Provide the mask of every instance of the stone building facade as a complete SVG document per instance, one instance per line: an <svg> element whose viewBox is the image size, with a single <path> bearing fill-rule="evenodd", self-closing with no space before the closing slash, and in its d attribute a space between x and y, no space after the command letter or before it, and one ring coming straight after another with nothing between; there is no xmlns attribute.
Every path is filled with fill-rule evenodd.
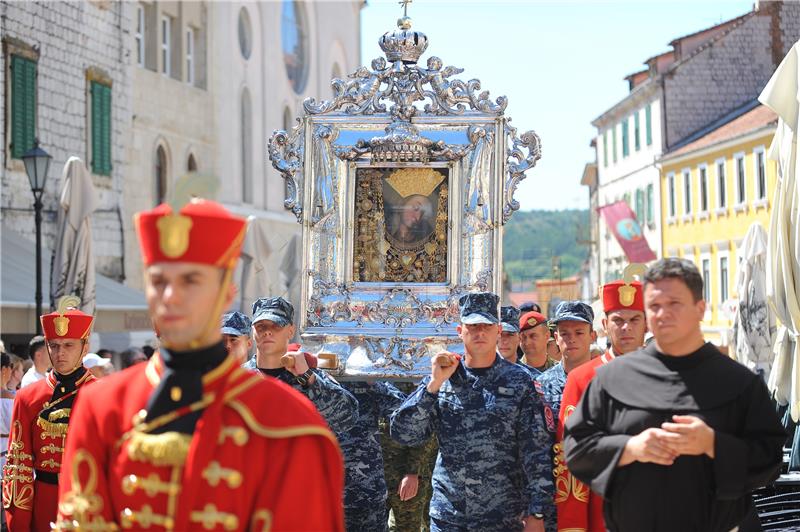
<svg viewBox="0 0 800 532"><path fill-rule="evenodd" d="M128 30L130 23L124 3L95 1L91 2L0 2L0 33L3 37L3 52L0 56L0 104L5 125L0 130L2 141L2 169L0 209L3 230L13 230L33 241L35 231L32 193L20 154L32 146L32 136L26 135L25 147L14 146L14 128L30 127L30 117L34 121L33 134L52 158L43 199L43 245L52 250L63 167L70 155L81 157L90 169L98 200L98 208L92 219L95 259L98 272L119 280L125 279L121 200L125 181L131 174L126 152L131 122L132 80L128 64L130 53ZM95 83L110 88L110 131L102 136L109 141L109 162L102 168L92 164L93 123L90 119L93 102L92 88ZM15 120L13 85L27 92L34 86L35 96L25 112L19 104ZM20 57L35 72L33 83L18 80L23 70L13 68Z"/></svg>
<svg viewBox="0 0 800 532"><path fill-rule="evenodd" d="M660 256L663 248L662 241L659 159L663 155L693 140L708 125L754 101L786 53L800 37L800 3L772 0L757 2L752 11L709 28L672 40L670 51L652 57L645 62L646 68L627 77L630 85L630 93L591 122L597 129L595 141L598 173L597 191L599 206L625 199L636 214L650 247ZM603 283L619 277L628 260L603 219L598 219L599 226L597 274L591 274Z"/></svg>
<svg viewBox="0 0 800 532"><path fill-rule="evenodd" d="M142 287L142 272L132 214L160 203L176 179L190 171L216 175L222 183L217 198L238 213L259 218L269 253L259 267L266 279L260 285L263 291L287 296L297 270L299 224L283 207L284 183L267 159L266 146L273 131L291 126L306 97L325 98L331 96L330 79L352 73L360 64L360 13L364 0L255 2L160 1L114 2L107 0L86 0L74 2L0 2L0 32L4 40L0 62L0 101L5 126L0 132L3 147L0 210L3 227L34 241L33 197L18 149L12 150L13 94L12 55L24 58L36 81L30 87L33 131L25 131L30 145L34 135L53 158L44 195L43 246L53 249L62 168L69 156L79 155L91 170L100 206L91 219L97 272L137 289ZM106 101L107 159L101 164L93 163L93 131L93 92L99 82Z"/></svg>

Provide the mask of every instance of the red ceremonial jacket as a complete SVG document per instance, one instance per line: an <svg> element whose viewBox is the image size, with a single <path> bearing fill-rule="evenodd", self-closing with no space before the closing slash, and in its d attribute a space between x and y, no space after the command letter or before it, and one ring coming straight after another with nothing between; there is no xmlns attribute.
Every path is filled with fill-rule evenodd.
<svg viewBox="0 0 800 532"><path fill-rule="evenodd" d="M559 420L556 437L557 441L556 446L557 451L555 475L555 500L557 512L558 531L587 532L605 532L602 497L592 492L589 486L572 476L565 464L562 443L565 422L575 409L590 381L594 378L597 367L606 364L616 357L610 348L603 355L587 362L569 372L563 394L559 415Z"/></svg>
<svg viewBox="0 0 800 532"><path fill-rule="evenodd" d="M184 414L187 410L176 410L145 423L144 408L161 378L162 368L158 354L148 362L107 377L81 395L66 450L65 467L60 479L58 530L125 528L159 530L343 530L343 461L335 437L309 400L282 383L243 369L230 357L203 377L203 398L192 405L203 410L192 435L172 431L154 435L148 432Z"/></svg>
<svg viewBox="0 0 800 532"><path fill-rule="evenodd" d="M75 382L76 390L50 404L57 381L52 370L44 378L19 390L15 396L12 413L7 461L3 469L3 504L10 531L51 530L50 523L56 521L57 511L58 487L56 483L62 462L67 428L72 429L71 408L58 408L59 403L72 398L83 386L97 380L88 371ZM39 416L42 411L52 407L56 408L48 413L48 421ZM69 418L68 424L54 421Z"/></svg>

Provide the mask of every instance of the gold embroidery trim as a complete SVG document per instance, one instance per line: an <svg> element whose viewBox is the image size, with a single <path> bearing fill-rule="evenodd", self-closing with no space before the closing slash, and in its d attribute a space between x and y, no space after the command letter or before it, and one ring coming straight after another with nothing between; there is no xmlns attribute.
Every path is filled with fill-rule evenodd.
<svg viewBox="0 0 800 532"><path fill-rule="evenodd" d="M231 400L228 404L232 409L236 410L251 430L260 436L275 439L289 438L307 435L317 435L325 437L336 443L338 442L332 432L327 428L316 425L302 425L280 428L273 428L262 425L255 418L250 410L243 404L235 400Z"/></svg>
<svg viewBox="0 0 800 532"><path fill-rule="evenodd" d="M32 510L33 492L33 468L24 463L33 459L32 455L24 452L25 446L22 440L22 428L20 420L15 420L12 425L10 433L10 441L6 464L3 468L3 508L9 508L13 506L22 510Z"/></svg>
<svg viewBox="0 0 800 532"><path fill-rule="evenodd" d="M257 509L254 513L251 519L251 524L250 529L254 531L259 530L262 532L270 532L272 527L272 514L269 510L265 509ZM262 522L262 526L258 529L257 524L260 520Z"/></svg>
<svg viewBox="0 0 800 532"><path fill-rule="evenodd" d="M61 497L58 507L59 511L59 520L56 524L56 530L87 530L91 531L112 530L117 530L116 524L107 522L103 516L98 514L103 510L103 498L96 493L98 470L97 464L93 456L84 449L79 449L75 454L71 463L71 490ZM85 485L81 482L79 471L84 462L88 467L88 476Z"/></svg>
<svg viewBox="0 0 800 532"><path fill-rule="evenodd" d="M150 434L133 429L130 434L127 452L130 459L134 461L146 462L158 466L170 466L174 467L184 465L193 436L172 431L159 434Z"/></svg>
<svg viewBox="0 0 800 532"><path fill-rule="evenodd" d="M145 504L140 510L136 511L126 507L120 514L120 523L122 527L126 529L137 528L148 528L154 525L161 526L165 528L170 529L174 527L174 520L168 516L158 514L154 513L151 505Z"/></svg>
<svg viewBox="0 0 800 532"><path fill-rule="evenodd" d="M121 483L121 488L124 494L129 495L133 495L138 488L150 497L154 497L159 494L178 494L180 491L180 484L163 481L156 473L152 473L146 477L142 477L131 474L124 477Z"/></svg>
<svg viewBox="0 0 800 532"><path fill-rule="evenodd" d="M207 530L211 530L215 529L218 522L227 530L231 531L239 529L239 522L238 517L234 514L219 511L214 504L210 503L205 505L203 511L191 511L189 521L202 524L203 528Z"/></svg>
<svg viewBox="0 0 800 532"><path fill-rule="evenodd" d="M41 462L41 466L44 467L60 468L61 464L52 459L51 459L46 460Z"/></svg>
<svg viewBox="0 0 800 532"><path fill-rule="evenodd" d="M48 444L38 448L42 453L46 453L59 454L63 453L64 449L63 447L60 447L54 444Z"/></svg>
<svg viewBox="0 0 800 532"><path fill-rule="evenodd" d="M220 431L218 442L220 444L224 444L226 438L231 438L235 445L240 447L245 445L249 440L249 434L245 428L237 426L223 426Z"/></svg>
<svg viewBox="0 0 800 532"><path fill-rule="evenodd" d="M241 472L236 470L222 467L218 461L211 461L208 466L202 473L202 477L206 479L211 487L217 487L222 479L227 483L228 487L234 489L241 486L243 478Z"/></svg>
<svg viewBox="0 0 800 532"><path fill-rule="evenodd" d="M40 436L42 440L49 438L56 438L66 436L68 428L68 424L64 423L55 423L45 420L38 416L36 419L37 425L43 430Z"/></svg>
<svg viewBox="0 0 800 532"><path fill-rule="evenodd" d="M56 421L59 419L69 418L71 410L70 408L64 408L58 409L53 411L48 414L48 420L52 422Z"/></svg>

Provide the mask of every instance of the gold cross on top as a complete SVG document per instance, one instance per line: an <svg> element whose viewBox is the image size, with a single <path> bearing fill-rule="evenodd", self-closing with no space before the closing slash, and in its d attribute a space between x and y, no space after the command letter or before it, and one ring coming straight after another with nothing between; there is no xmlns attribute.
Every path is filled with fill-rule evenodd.
<svg viewBox="0 0 800 532"><path fill-rule="evenodd" d="M407 10L408 4L414 3L413 2L413 0L401 0L397 3L402 6L403 6L404 12L404 17L407 17Z"/></svg>

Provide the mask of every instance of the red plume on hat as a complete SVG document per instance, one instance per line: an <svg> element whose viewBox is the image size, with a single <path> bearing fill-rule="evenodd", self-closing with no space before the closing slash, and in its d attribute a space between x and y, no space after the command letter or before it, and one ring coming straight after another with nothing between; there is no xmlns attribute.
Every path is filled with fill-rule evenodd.
<svg viewBox="0 0 800 532"><path fill-rule="evenodd" d="M645 265L633 263L628 265L623 272L623 279L608 283L603 286L602 291L603 309L606 313L617 310L634 310L644 312L643 293L642 283L634 280L636 275L642 276L645 270Z"/></svg>
<svg viewBox="0 0 800 532"><path fill-rule="evenodd" d="M205 264L230 269L235 266L240 254L246 228L246 219L230 214L220 203L198 197L212 195L219 183L214 177L189 174L176 181L171 200L151 210L138 213L135 218L135 224L140 243L141 252L145 266L161 262L187 262Z"/></svg>
<svg viewBox="0 0 800 532"><path fill-rule="evenodd" d="M40 316L40 320L45 338L48 340L59 339L88 339L94 319L94 317L77 309L81 303L80 298L74 295L65 295L58 300L57 308L55 312Z"/></svg>

